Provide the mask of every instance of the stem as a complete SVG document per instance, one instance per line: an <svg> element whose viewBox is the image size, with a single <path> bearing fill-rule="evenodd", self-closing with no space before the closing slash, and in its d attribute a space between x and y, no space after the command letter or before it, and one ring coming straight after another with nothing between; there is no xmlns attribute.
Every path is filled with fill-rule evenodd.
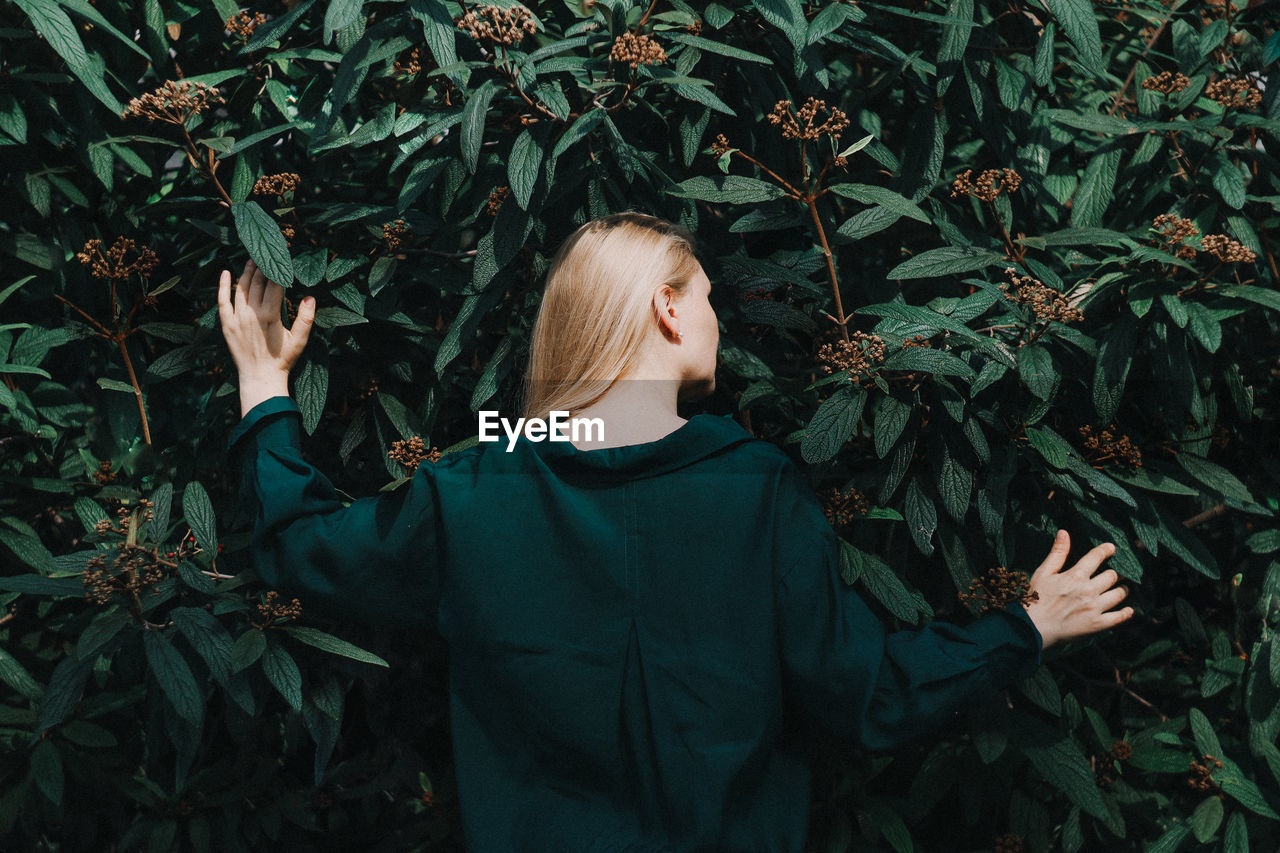
<svg viewBox="0 0 1280 853"><path fill-rule="evenodd" d="M193 164L197 164L197 168L202 168L213 183L216 189L221 196L225 205L230 208L233 203L230 197L217 178L215 172L216 168L213 149L208 149L208 165L203 167L199 166L199 150L183 122L178 125L182 131L187 147L187 153Z"/></svg>
<svg viewBox="0 0 1280 853"><path fill-rule="evenodd" d="M649 7L647 9L638 23L636 29L637 32L645 26L656 5L657 0L651 0Z"/></svg>
<svg viewBox="0 0 1280 853"><path fill-rule="evenodd" d="M992 214L1000 229L1006 248L1011 260L1021 263L1025 250L1020 254L1014 245L1006 228L997 211L993 202L987 202Z"/></svg>
<svg viewBox="0 0 1280 853"><path fill-rule="evenodd" d="M55 297L72 308L83 316L106 336L111 337L113 333L95 319L69 300L54 292Z"/></svg>
<svg viewBox="0 0 1280 853"><path fill-rule="evenodd" d="M847 345L850 341L847 325L848 318L843 311L839 284L831 250L820 218L817 209L816 200L810 195L807 199L807 205L816 228L823 248L837 313L839 317L838 322L843 340Z"/></svg>
<svg viewBox="0 0 1280 853"><path fill-rule="evenodd" d="M739 149L735 149L734 153L749 161L771 177L787 190L791 197L799 201L804 201L803 195L797 190L793 186L755 158Z"/></svg>
<svg viewBox="0 0 1280 853"><path fill-rule="evenodd" d="M145 443L149 446L152 444L148 420L146 415L142 391L139 384L123 337L113 337L119 346L130 381L133 386L136 400L140 414Z"/></svg>

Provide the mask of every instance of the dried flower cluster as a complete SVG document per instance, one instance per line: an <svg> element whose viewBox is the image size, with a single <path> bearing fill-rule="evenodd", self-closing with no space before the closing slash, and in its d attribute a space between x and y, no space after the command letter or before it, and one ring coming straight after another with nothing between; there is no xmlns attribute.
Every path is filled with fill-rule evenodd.
<svg viewBox="0 0 1280 853"><path fill-rule="evenodd" d="M389 249L393 251L399 249L403 242L411 237L412 231L404 219L399 219L384 224L382 228L383 238Z"/></svg>
<svg viewBox="0 0 1280 853"><path fill-rule="evenodd" d="M1217 768L1223 767L1223 762L1212 755L1204 754L1200 762L1193 759L1190 763L1190 773L1186 780L1188 786L1195 790L1205 792L1221 790L1217 783L1212 780L1211 775L1213 769L1208 765L1212 764Z"/></svg>
<svg viewBox="0 0 1280 853"><path fill-rule="evenodd" d="M1025 572L1009 570L1002 565L989 570L982 578L976 578L970 581L968 592L958 592L959 601L967 605L974 602L979 604L979 612L1002 609L1009 601L1018 600L1027 605L1039 598L1038 593L1029 590L1029 576Z"/></svg>
<svg viewBox="0 0 1280 853"><path fill-rule="evenodd" d="M361 392L358 398L362 401L368 399L377 394L379 390L379 386L376 378L371 377L367 380L366 387Z"/></svg>
<svg viewBox="0 0 1280 853"><path fill-rule="evenodd" d="M1212 82L1205 88L1205 95L1222 106L1228 108L1242 108L1255 109L1261 102L1262 94L1254 80L1248 77L1229 77Z"/></svg>
<svg viewBox="0 0 1280 853"><path fill-rule="evenodd" d="M91 273L94 277L102 279L123 279L135 274L147 276L158 266L158 258L152 249L144 245L139 248L133 238L119 237L106 252L105 257L101 250L102 241L96 238L87 241L82 251L76 256L80 263L91 266ZM131 261L126 262L126 255L136 251L136 257Z"/></svg>
<svg viewBox="0 0 1280 853"><path fill-rule="evenodd" d="M884 361L887 346L878 335L858 331L850 332L852 340L848 341L841 340L825 344L820 348L817 358L822 364L822 369L827 376L837 371L849 370L851 382L855 380L858 374L871 371L873 364Z"/></svg>
<svg viewBox="0 0 1280 853"><path fill-rule="evenodd" d="M286 224L279 226L281 234L285 237L286 245L291 245L291 242L296 235L295 227L291 224Z"/></svg>
<svg viewBox="0 0 1280 853"><path fill-rule="evenodd" d="M1193 259L1198 251L1193 247L1185 244L1186 240L1194 238L1200 234L1198 227L1191 220L1178 217L1176 214L1169 213L1158 216L1154 219L1151 227L1158 232L1155 243L1157 247L1182 259Z"/></svg>
<svg viewBox="0 0 1280 853"><path fill-rule="evenodd" d="M104 554L96 554L88 560L82 574L85 598L99 605L111 604L113 595L119 593L137 596L144 588L153 587L167 576L170 569L160 562L156 552L144 547L121 542L116 545L118 552L109 569Z"/></svg>
<svg viewBox="0 0 1280 853"><path fill-rule="evenodd" d="M296 173L278 173L263 176L257 179L253 188L253 194L261 196L276 196L282 198L287 194L296 191L300 185L300 175Z"/></svg>
<svg viewBox="0 0 1280 853"><path fill-rule="evenodd" d="M191 116L201 113L212 103L226 103L218 89L200 82L183 80L179 82L169 80L152 92L131 100L121 117L140 117L183 126Z"/></svg>
<svg viewBox="0 0 1280 853"><path fill-rule="evenodd" d="M1025 853L1024 841L1021 836L1011 833L1005 833L995 840L993 847L993 853Z"/></svg>
<svg viewBox="0 0 1280 853"><path fill-rule="evenodd" d="M928 336L922 335L916 335L904 340L902 346L904 349L910 347L922 347L931 348L931 342Z"/></svg>
<svg viewBox="0 0 1280 853"><path fill-rule="evenodd" d="M509 193L509 186L501 186L494 189L489 195L486 206L486 213L490 216L496 216L500 210Z"/></svg>
<svg viewBox="0 0 1280 853"><path fill-rule="evenodd" d="M1186 88L1191 79L1179 72L1164 71L1157 75L1150 76L1143 80L1142 87L1147 90L1168 94L1179 92Z"/></svg>
<svg viewBox="0 0 1280 853"><path fill-rule="evenodd" d="M767 119L771 125L780 126L784 139L816 140L824 135L829 135L834 139L838 139L843 131L850 125L850 121L842 110L835 108L828 108L825 101L809 97L797 114L793 114L791 100L781 100L776 103L773 111L768 114ZM819 111L827 112L827 119L820 124L816 123Z"/></svg>
<svg viewBox="0 0 1280 853"><path fill-rule="evenodd" d="M1203 249L1216 257L1221 261L1230 263L1243 262L1252 262L1256 260L1256 253L1224 234L1211 234L1204 237L1202 243Z"/></svg>
<svg viewBox="0 0 1280 853"><path fill-rule="evenodd" d="M840 527L847 525L857 516L865 516L869 508L869 504L865 496L857 489L853 488L843 491L833 486L824 491L820 497L823 510L829 522L835 526Z"/></svg>
<svg viewBox="0 0 1280 853"><path fill-rule="evenodd" d="M402 60L398 58L393 64L393 71L401 74L416 75L422 71L422 52L420 47L414 46L406 58Z"/></svg>
<svg viewBox="0 0 1280 853"><path fill-rule="evenodd" d="M224 28L243 42L247 42L257 27L264 23L268 20L265 14L259 12L251 15L247 12L241 12L236 16L228 18L224 24Z"/></svg>
<svg viewBox="0 0 1280 853"><path fill-rule="evenodd" d="M1114 743L1111 750L1106 754L1094 754L1092 761L1096 784L1100 787L1111 784L1114 780L1112 775L1115 771L1115 762L1129 759L1132 754L1132 748L1130 744L1122 740Z"/></svg>
<svg viewBox="0 0 1280 853"><path fill-rule="evenodd" d="M279 595L277 591L271 590L266 593L265 601L258 604L257 608L261 615L268 620L268 624L280 619L295 619L301 616L302 606L297 598L293 598L288 604L284 604L279 601Z"/></svg>
<svg viewBox="0 0 1280 853"><path fill-rule="evenodd" d="M993 202L1001 193L1010 194L1020 188L1022 178L1015 169L1006 168L984 170L978 177L976 181L972 180L972 169L967 169L954 179L951 197L966 195L978 198L984 201Z"/></svg>
<svg viewBox="0 0 1280 853"><path fill-rule="evenodd" d="M415 472L424 459L434 463L438 461L442 456L441 452L434 445L428 453L424 441L417 435L405 440L398 440L394 442L388 456L406 467L411 473Z"/></svg>
<svg viewBox="0 0 1280 853"><path fill-rule="evenodd" d="M719 157L730 152L732 148L724 133L719 133L712 144L711 149L713 155Z"/></svg>
<svg viewBox="0 0 1280 853"><path fill-rule="evenodd" d="M1055 320L1065 323L1082 321L1085 316L1081 310L1070 305L1065 295L1045 285L1040 281L1029 276L1019 276L1014 268L1006 268L1005 273L1010 277L1012 285L1016 288L1013 296L1009 297L1009 284L1001 283L1000 288L1006 296L1021 305L1030 304L1039 323Z"/></svg>
<svg viewBox="0 0 1280 853"><path fill-rule="evenodd" d="M1114 427L1102 431L1100 436L1094 435L1093 426L1085 425L1077 430L1083 438L1085 447L1096 455L1090 461L1095 464L1111 459L1133 468L1141 468L1143 464L1141 452L1132 442L1129 436L1114 431Z"/></svg>
<svg viewBox="0 0 1280 853"><path fill-rule="evenodd" d="M112 462L108 460L102 460L99 464L99 470L93 473L95 480L100 484L104 485L118 482L119 478L119 473L112 470Z"/></svg>
<svg viewBox="0 0 1280 853"><path fill-rule="evenodd" d="M660 64L667 61L667 54L655 38L646 34L638 34L628 31L616 38L611 50L610 57L612 61L628 64L634 69L641 64Z"/></svg>
<svg viewBox="0 0 1280 853"><path fill-rule="evenodd" d="M535 33L537 28L536 20L529 10L521 6L513 6L506 9L490 5L486 5L466 12L456 23L457 27L467 32L472 39L510 46L518 46L526 35Z"/></svg>
<svg viewBox="0 0 1280 853"><path fill-rule="evenodd" d="M742 292L741 297L744 302L749 302L763 300L772 301L772 292L764 288L758 288Z"/></svg>

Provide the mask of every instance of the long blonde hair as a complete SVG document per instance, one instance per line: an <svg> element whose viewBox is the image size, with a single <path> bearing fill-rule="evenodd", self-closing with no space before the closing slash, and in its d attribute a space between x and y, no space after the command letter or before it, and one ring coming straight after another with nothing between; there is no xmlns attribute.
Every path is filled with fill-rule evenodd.
<svg viewBox="0 0 1280 853"><path fill-rule="evenodd" d="M626 375L638 357L653 319L652 300L654 287L665 282L680 296L700 266L694 254L694 238L686 229L659 218L633 211L605 216L586 223L565 240L550 263L545 290L531 334L528 363L524 377L522 417L546 418L553 409L577 413L598 401L616 380Z"/></svg>

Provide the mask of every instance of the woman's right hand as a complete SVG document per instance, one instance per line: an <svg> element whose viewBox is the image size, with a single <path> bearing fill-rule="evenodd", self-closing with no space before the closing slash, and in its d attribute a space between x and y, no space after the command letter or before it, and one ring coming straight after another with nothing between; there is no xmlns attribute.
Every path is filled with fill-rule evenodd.
<svg viewBox="0 0 1280 853"><path fill-rule="evenodd" d="M1043 638L1043 647L1084 637L1114 627L1134 616L1133 607L1107 612L1128 595L1127 587L1115 585L1120 576L1113 568L1094 574L1103 561L1115 553L1114 543L1104 543L1093 548L1068 570L1061 571L1070 550L1070 539L1065 530L1059 530L1051 551L1029 580L1029 588L1039 595L1026 609Z"/></svg>

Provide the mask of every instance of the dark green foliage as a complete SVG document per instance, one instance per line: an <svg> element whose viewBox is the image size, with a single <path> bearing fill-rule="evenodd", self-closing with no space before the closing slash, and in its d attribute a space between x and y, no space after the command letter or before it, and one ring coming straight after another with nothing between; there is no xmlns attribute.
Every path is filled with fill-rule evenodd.
<svg viewBox="0 0 1280 853"><path fill-rule="evenodd" d="M1033 572L1059 526L1073 534L1073 558L1107 540L1139 614L1116 630L1049 651L1037 676L895 756L820 751L812 850L990 850L1019 836L1026 850L1274 850L1280 842L1280 655L1272 648L1280 607L1277 225L1280 221L1280 85L1259 89L1280 58L1276 4L1049 1L1018 6L974 0L844 3L567 1L536 5L534 33L479 42L456 24L466 10L454 1L275 3L258 24L233 3L17 0L0 6L0 258L0 603L0 848L16 850L463 849L444 721L447 653L442 641L324 619L255 585L225 443L239 416L233 365L217 326L217 273L252 258L297 299L317 297L316 329L294 379L310 456L352 496L403 486L407 469L387 456L395 441L416 436L448 453L473 441L477 408L513 409L542 276L557 245L583 221L617 210L641 209L697 229L722 325L721 368L708 411L729 412L807 465L840 530L843 574L894 628L972 618L956 595L996 564ZM609 55L625 31L654 38L666 60L633 66ZM127 105L170 81L189 86L179 102ZM850 517L838 505L854 488L870 510Z"/></svg>

